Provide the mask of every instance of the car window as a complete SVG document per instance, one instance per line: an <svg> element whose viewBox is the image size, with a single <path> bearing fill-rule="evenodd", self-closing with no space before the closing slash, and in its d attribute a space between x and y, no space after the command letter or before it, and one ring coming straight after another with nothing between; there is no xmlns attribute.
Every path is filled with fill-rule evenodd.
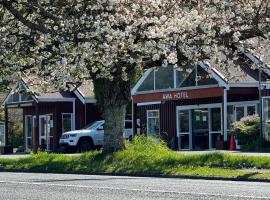
<svg viewBox="0 0 270 200"><path fill-rule="evenodd" d="M104 127L105 123L101 124L98 128L97 126L97 130L104 130Z"/></svg>
<svg viewBox="0 0 270 200"><path fill-rule="evenodd" d="M125 123L125 128L128 129L132 129L132 123L133 122L127 121Z"/></svg>
<svg viewBox="0 0 270 200"><path fill-rule="evenodd" d="M92 129L96 129L99 125L100 127L100 124L103 122L99 121L97 121L92 123L91 123L84 128L85 129L90 129L88 130Z"/></svg>

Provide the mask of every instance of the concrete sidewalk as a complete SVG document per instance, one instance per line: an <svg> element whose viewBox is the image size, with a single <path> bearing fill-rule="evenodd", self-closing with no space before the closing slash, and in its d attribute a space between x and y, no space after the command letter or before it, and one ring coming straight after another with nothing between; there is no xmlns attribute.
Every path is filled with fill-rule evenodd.
<svg viewBox="0 0 270 200"><path fill-rule="evenodd" d="M250 156L269 156L270 158L270 153L253 152L246 152L236 151L220 150L208 150L204 151L179 151L179 153L182 153L186 155L191 155L202 154L219 153L227 154L232 155Z"/></svg>
<svg viewBox="0 0 270 200"><path fill-rule="evenodd" d="M10 154L8 155L0 155L0 159L5 158L15 159L18 158L25 158L30 156L32 154ZM78 156L82 154L78 153L75 153L73 154L65 154L63 155L74 156Z"/></svg>
<svg viewBox="0 0 270 200"><path fill-rule="evenodd" d="M233 151L221 150L208 150L204 151L177 151L180 153L187 155L194 155L205 154L216 153L220 153L232 155L250 156L265 156L270 157L270 153L251 152L249 152ZM30 154L12 154L8 155L0 155L0 159L3 158L9 158L13 159L18 158L24 158L30 156ZM78 153L75 153L73 154L65 154L63 155L72 156L78 156L82 154Z"/></svg>

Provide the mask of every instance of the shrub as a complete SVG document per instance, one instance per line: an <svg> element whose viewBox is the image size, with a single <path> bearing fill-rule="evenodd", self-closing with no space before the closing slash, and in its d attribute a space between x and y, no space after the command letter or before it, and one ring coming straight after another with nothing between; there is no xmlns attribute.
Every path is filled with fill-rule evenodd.
<svg viewBox="0 0 270 200"><path fill-rule="evenodd" d="M234 128L237 139L239 139L240 142L243 150L258 150L260 143L264 146L269 146L269 142L264 139L263 138L261 142L260 139L260 117L256 114L257 115L252 115L241 118L241 119L239 122L235 122L234 124Z"/></svg>
<svg viewBox="0 0 270 200"><path fill-rule="evenodd" d="M18 148L19 146L23 144L23 124L20 122L15 122L12 127L12 131L11 142L13 146L14 147Z"/></svg>

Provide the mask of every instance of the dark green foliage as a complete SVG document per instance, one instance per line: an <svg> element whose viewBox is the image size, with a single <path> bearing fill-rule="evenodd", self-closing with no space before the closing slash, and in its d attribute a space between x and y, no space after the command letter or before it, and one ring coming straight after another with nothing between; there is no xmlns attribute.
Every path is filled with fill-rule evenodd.
<svg viewBox="0 0 270 200"><path fill-rule="evenodd" d="M12 127L11 142L13 147L17 148L18 147L23 144L24 144L23 139L23 127L22 122L18 121L20 122L15 122Z"/></svg>
<svg viewBox="0 0 270 200"><path fill-rule="evenodd" d="M235 123L234 126L236 136L242 146L241 149L247 151L258 151L260 150L260 146L262 146L264 152L265 151L270 150L270 143L264 138L260 138L260 133L259 129L260 125L260 119L258 115L251 115L253 116L248 116L241 119L241 121Z"/></svg>

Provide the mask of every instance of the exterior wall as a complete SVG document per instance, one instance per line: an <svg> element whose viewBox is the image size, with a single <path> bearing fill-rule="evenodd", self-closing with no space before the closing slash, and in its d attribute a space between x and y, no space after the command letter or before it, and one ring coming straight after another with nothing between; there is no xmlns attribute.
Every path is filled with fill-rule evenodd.
<svg viewBox="0 0 270 200"><path fill-rule="evenodd" d="M76 129L80 129L84 127L90 123L98 120L102 120L101 115L98 111L97 107L94 103L90 103L84 104L78 99L76 99Z"/></svg>
<svg viewBox="0 0 270 200"><path fill-rule="evenodd" d="M228 92L228 102L234 102L245 101L249 101L258 100L259 98L259 93L257 88L231 88Z"/></svg>
<svg viewBox="0 0 270 200"><path fill-rule="evenodd" d="M177 133L176 110L177 106L193 105L206 104L218 103L222 103L222 97L212 97L214 98L195 99L185 100L169 101L159 104L140 106L138 106L136 111L138 114L140 120L141 134L146 134L147 120L147 110L159 110L160 112L160 133L162 139L167 143L169 147L173 149L177 149L178 148L177 137Z"/></svg>
<svg viewBox="0 0 270 200"><path fill-rule="evenodd" d="M176 110L177 106L194 105L207 104L224 103L223 100L223 88L208 88L204 89L197 90L197 93L190 93L190 91L187 91L188 96L194 97L196 98L182 99L174 99L166 100L162 99L163 93L155 93L137 94L133 96L133 101L135 110L133 112L140 120L141 134L146 134L147 120L147 110L160 110L160 130L161 138L166 141L169 147L173 149L178 149L177 134L177 125ZM233 102L255 101L259 101L259 95L258 88L229 88L227 99L228 103ZM270 96L270 90L265 90L262 92L263 96ZM172 96L175 93L178 91L173 91ZM159 103L157 104L151 104L151 102ZM222 89L222 95L221 93L219 89ZM208 95L205 99L204 97ZM223 105L222 108L223 111Z"/></svg>
<svg viewBox="0 0 270 200"><path fill-rule="evenodd" d="M39 116L42 115L49 114L53 114L53 151L56 151L59 147L59 140L62 134L62 114L65 113L73 113L73 102L49 102L47 103L43 102L38 104ZM79 99L75 99L75 127L76 129L80 129L82 128L86 125L94 121L101 119L100 115L97 110L95 104L83 104ZM23 118L24 120L26 115L35 115L35 108L36 107L33 106L29 107L24 107L23 110ZM25 120L24 122L24 138L25 136Z"/></svg>
<svg viewBox="0 0 270 200"><path fill-rule="evenodd" d="M47 114L53 114L53 150L55 150L59 148L59 140L61 136L62 132L62 113L72 113L73 111L73 107L72 102L49 102L47 103L40 103L38 104L39 116ZM35 107L33 106L31 107L27 107L23 109L23 114L24 120L26 115L35 115ZM24 129L24 137L25 135L25 127Z"/></svg>

